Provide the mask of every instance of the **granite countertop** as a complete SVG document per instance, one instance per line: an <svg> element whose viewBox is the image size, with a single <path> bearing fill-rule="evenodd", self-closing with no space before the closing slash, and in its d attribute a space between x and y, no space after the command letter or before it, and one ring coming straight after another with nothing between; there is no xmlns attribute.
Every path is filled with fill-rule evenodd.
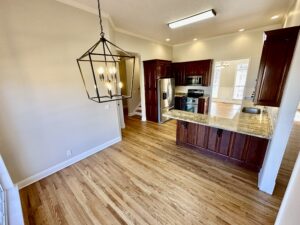
<svg viewBox="0 0 300 225"><path fill-rule="evenodd" d="M189 122L211 127L218 128L248 135L262 138L271 139L272 135L272 131L271 122L267 112L263 112L259 115L245 113L239 112L232 118L225 118L221 117L195 113L178 110L171 110L171 111L164 113L163 116L174 119Z"/></svg>
<svg viewBox="0 0 300 225"><path fill-rule="evenodd" d="M175 97L186 97L187 95L187 93L180 92L176 92L175 95Z"/></svg>

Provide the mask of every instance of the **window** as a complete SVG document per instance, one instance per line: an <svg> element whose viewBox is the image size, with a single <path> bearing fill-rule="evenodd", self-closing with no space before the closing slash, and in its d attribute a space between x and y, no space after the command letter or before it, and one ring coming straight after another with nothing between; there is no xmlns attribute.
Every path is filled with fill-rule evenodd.
<svg viewBox="0 0 300 225"><path fill-rule="evenodd" d="M212 98L218 98L219 85L220 81L221 71L221 66L216 65L215 70L213 82L212 93Z"/></svg>
<svg viewBox="0 0 300 225"><path fill-rule="evenodd" d="M240 100L244 99L243 98L244 90L246 82L247 76L248 67L248 63L240 63L242 64L238 64L237 67L236 74L235 83L233 95L233 99Z"/></svg>

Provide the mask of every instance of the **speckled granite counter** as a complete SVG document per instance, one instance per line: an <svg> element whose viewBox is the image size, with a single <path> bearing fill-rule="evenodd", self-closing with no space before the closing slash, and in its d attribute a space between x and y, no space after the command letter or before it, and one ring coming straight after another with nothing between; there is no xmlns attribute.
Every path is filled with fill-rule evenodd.
<svg viewBox="0 0 300 225"><path fill-rule="evenodd" d="M264 112L259 115L250 114L241 112L236 114L232 119L225 118L195 113L188 112L179 110L172 110L162 115L174 119L189 122L211 127L218 128L239 133L269 139L271 139L272 135L272 130L270 121L268 113Z"/></svg>

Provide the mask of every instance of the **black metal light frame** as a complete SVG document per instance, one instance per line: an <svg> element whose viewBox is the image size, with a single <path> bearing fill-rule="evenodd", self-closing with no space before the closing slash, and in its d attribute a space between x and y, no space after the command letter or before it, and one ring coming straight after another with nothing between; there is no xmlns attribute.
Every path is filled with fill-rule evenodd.
<svg viewBox="0 0 300 225"><path fill-rule="evenodd" d="M100 1L98 0L98 5L100 24L101 33L100 34L100 40L98 41L91 47L80 57L77 60L77 62L81 76L88 98L93 101L99 103L115 101L132 98L132 92L133 86L135 67L135 56L125 51L105 38L103 30L101 12L100 5ZM131 78L130 82L130 89L127 93L127 95L122 95L121 90L118 86L119 77L117 72L119 65L118 65L121 60L127 60L129 59L133 60L133 66ZM105 75L105 69L102 74L96 73L95 63L104 63L105 68L107 73ZM92 94L87 85L87 79L91 79L95 88ZM83 70L83 64L86 64L86 62L91 69L90 74L86 74ZM108 64L114 65L115 71L108 75ZM105 89L106 84L110 86L110 88L106 88L107 94L101 94L100 90ZM112 53L112 49L118 53L114 54Z"/></svg>

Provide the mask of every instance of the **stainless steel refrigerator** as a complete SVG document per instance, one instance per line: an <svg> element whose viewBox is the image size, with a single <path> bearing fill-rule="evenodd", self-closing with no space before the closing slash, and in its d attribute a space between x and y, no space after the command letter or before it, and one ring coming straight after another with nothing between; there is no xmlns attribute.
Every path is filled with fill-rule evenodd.
<svg viewBox="0 0 300 225"><path fill-rule="evenodd" d="M175 79L173 78L164 78L158 80L158 89L157 87L158 95L158 119L159 123L162 123L168 120L166 117L162 116L162 114L174 108L175 96Z"/></svg>

